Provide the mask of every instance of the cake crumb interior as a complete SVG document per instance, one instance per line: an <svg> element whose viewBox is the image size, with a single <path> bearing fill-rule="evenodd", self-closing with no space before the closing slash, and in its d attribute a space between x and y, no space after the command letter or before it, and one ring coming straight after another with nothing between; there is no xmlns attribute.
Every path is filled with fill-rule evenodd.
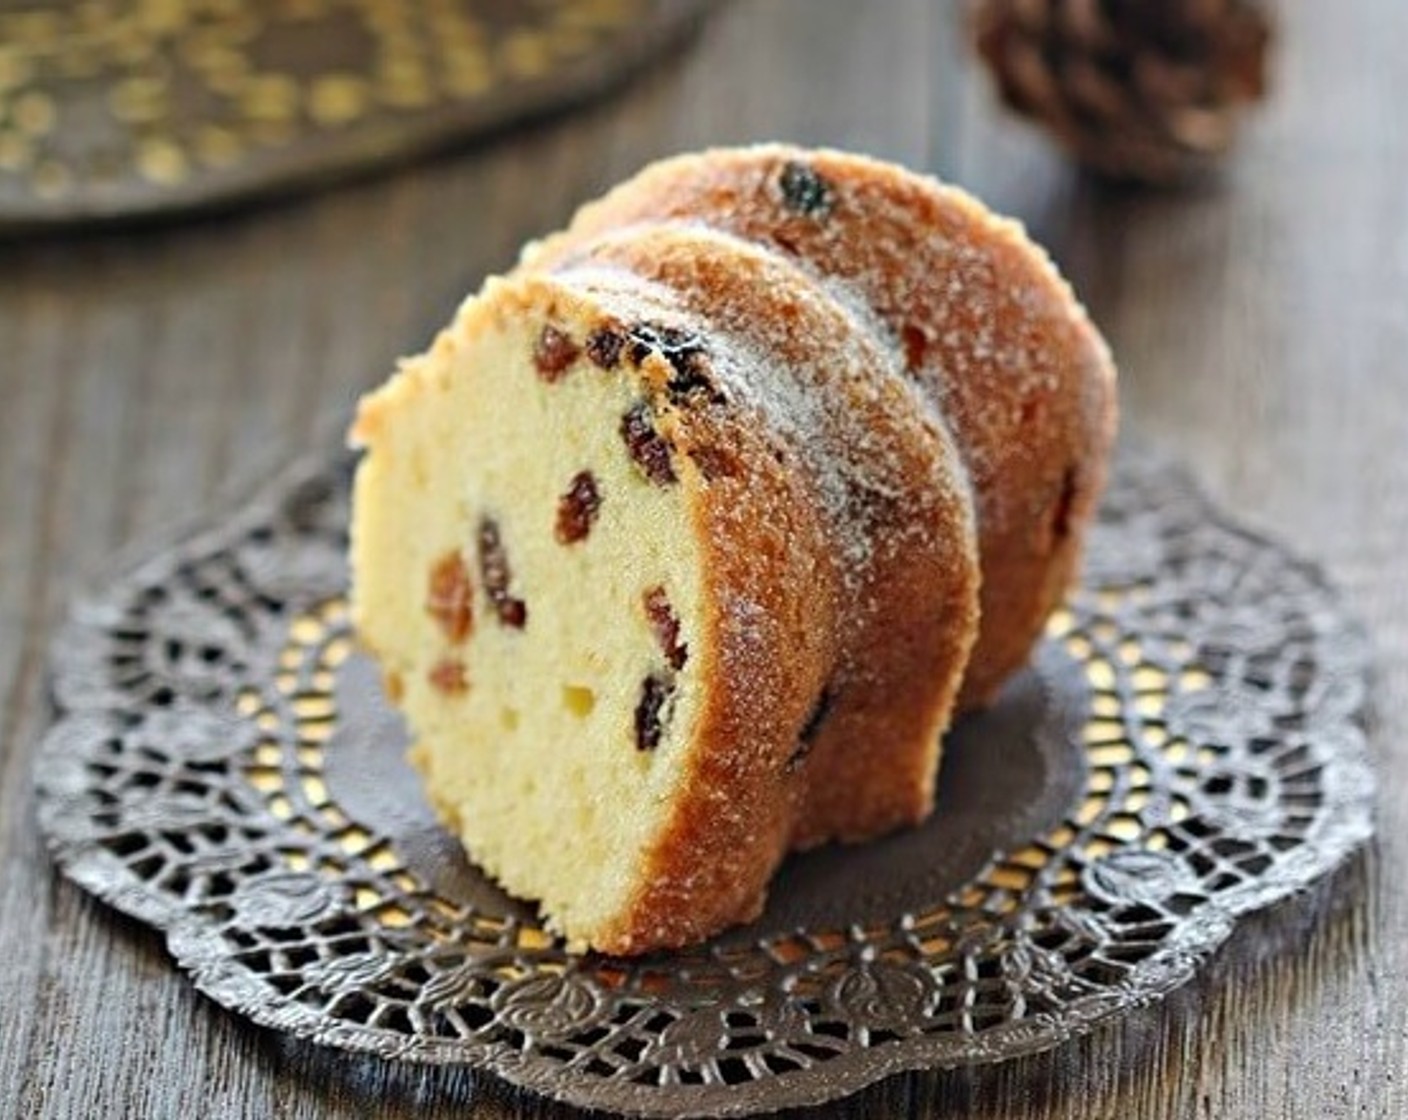
<svg viewBox="0 0 1408 1120"><path fill-rule="evenodd" d="M372 400L354 536L358 628L388 670L404 681L403 710L413 713L414 757L441 814L455 826L473 859L515 893L538 899L563 928L588 931L622 910L634 885L628 875L663 827L669 802L684 777L683 755L699 711L698 669L709 637L701 623L703 557L691 527L689 482L652 480L632 461L621 435L622 418L642 401L633 372L601 369L582 352L549 380L535 367L534 352L546 325L580 342L593 328L588 315L564 323L540 310L490 317L463 312L457 324ZM470 633L456 641L426 604L431 573L457 552L472 588ZM558 513L585 471L591 473L596 508L575 511L585 534L564 542ZM662 588L690 656L678 667L662 644L647 601L657 602ZM642 750L639 728L644 688L661 727L657 745ZM482 553L487 523L501 550L502 570L485 571ZM444 689L447 661L462 668L463 689ZM381 406L396 410L395 423L374 422Z"/></svg>

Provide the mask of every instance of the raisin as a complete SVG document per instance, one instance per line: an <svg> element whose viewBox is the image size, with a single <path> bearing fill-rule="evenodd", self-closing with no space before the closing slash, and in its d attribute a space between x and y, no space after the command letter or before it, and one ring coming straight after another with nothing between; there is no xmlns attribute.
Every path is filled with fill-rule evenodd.
<svg viewBox="0 0 1408 1120"><path fill-rule="evenodd" d="M726 403L727 399L708 372L707 360L700 354L692 366L683 370L677 370L667 382L667 391L673 403L680 406L693 406L703 402L719 405Z"/></svg>
<svg viewBox="0 0 1408 1120"><path fill-rule="evenodd" d="M675 404L693 403L701 394L714 403L723 403L725 399L710 375L707 349L700 336L685 330L643 322L631 328L629 356L633 364L640 365L650 353L659 353L670 365L673 371L666 388Z"/></svg>
<svg viewBox="0 0 1408 1120"><path fill-rule="evenodd" d="M636 748L641 751L652 751L659 745L663 732L664 707L674 691L674 682L659 674L652 674L643 679L641 696L635 711Z"/></svg>
<svg viewBox="0 0 1408 1120"><path fill-rule="evenodd" d="M811 216L823 216L831 209L831 193L830 185L808 165L798 161L789 161L784 166L778 181L783 201L787 208L796 213Z"/></svg>
<svg viewBox="0 0 1408 1120"><path fill-rule="evenodd" d="M473 590L465 563L459 551L452 551L441 557L431 568L425 608L451 643L459 644L466 640L472 629L473 620L472 603Z"/></svg>
<svg viewBox="0 0 1408 1120"><path fill-rule="evenodd" d="M663 326L656 323L642 322L630 327L628 333L630 346L628 357L632 364L639 365L652 353L658 352L674 365L676 360L680 360L692 351L703 348L696 335L681 329Z"/></svg>
<svg viewBox="0 0 1408 1120"><path fill-rule="evenodd" d="M785 767L789 772L798 768L811 753L816 737L834 705L835 694L829 686L823 689L814 704L798 736L797 745L787 760Z"/></svg>
<svg viewBox="0 0 1408 1120"><path fill-rule="evenodd" d="M481 577L490 600L501 624L517 629L523 629L526 623L527 611L524 601L510 595L511 572L497 522L489 518L481 520L478 532L479 553Z"/></svg>
<svg viewBox="0 0 1408 1120"><path fill-rule="evenodd" d="M712 481L722 477L735 477L740 473L741 467L737 454L729 449L716 446L701 446L690 450L689 455L707 480Z"/></svg>
<svg viewBox="0 0 1408 1120"><path fill-rule="evenodd" d="M448 695L462 694L468 690L468 681L464 663L456 658L444 658L435 664L428 672L428 681L435 690Z"/></svg>
<svg viewBox="0 0 1408 1120"><path fill-rule="evenodd" d="M646 592L643 597L643 605L656 639L672 668L678 671L684 668L688 658L688 646L679 642L680 622L674 612L663 587L657 585Z"/></svg>
<svg viewBox="0 0 1408 1120"><path fill-rule="evenodd" d="M586 352L589 359L602 370L611 370L617 366L626 341L623 335L617 330L607 327L602 327L591 332L586 341Z"/></svg>
<svg viewBox="0 0 1408 1120"><path fill-rule="evenodd" d="M582 471L573 477L566 492L559 498L555 531L556 540L564 545L580 541L587 537L602 503L594 475L589 471Z"/></svg>
<svg viewBox="0 0 1408 1120"><path fill-rule="evenodd" d="M1075 466L1069 466L1062 476L1061 488L1052 515L1052 531L1057 540L1063 539L1070 534L1072 527L1072 515L1078 488L1078 473Z"/></svg>
<svg viewBox="0 0 1408 1120"><path fill-rule="evenodd" d="M621 418L620 433L631 457L650 481L658 485L666 485L677 481L671 460L670 446L653 428L646 403L640 402L634 406Z"/></svg>
<svg viewBox="0 0 1408 1120"><path fill-rule="evenodd" d="M550 384L558 381L579 356L580 350L568 335L554 326L548 325L543 328L535 345L533 355L534 364L541 378Z"/></svg>
<svg viewBox="0 0 1408 1120"><path fill-rule="evenodd" d="M923 367L928 346L928 340L923 330L911 324L906 324L901 331L901 339L905 357L905 367L907 372L913 372Z"/></svg>

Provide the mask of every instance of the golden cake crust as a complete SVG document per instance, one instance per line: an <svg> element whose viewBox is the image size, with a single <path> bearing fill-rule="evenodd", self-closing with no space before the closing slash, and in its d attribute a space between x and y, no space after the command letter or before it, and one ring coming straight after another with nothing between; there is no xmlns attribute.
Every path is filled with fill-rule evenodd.
<svg viewBox="0 0 1408 1120"><path fill-rule="evenodd" d="M352 437L367 448L353 500L354 616L363 639L397 678L396 695L420 741L413 755L431 799L480 863L510 890L542 899L553 926L603 952L630 954L691 944L759 914L771 876L787 851L835 839L857 840L920 821L931 810L941 737L956 706L986 703L1027 654L1074 572L1083 530L1101 487L1115 419L1113 370L1103 343L1048 260L1019 230L959 191L863 157L771 145L668 159L581 210L568 230L526 250L519 268L469 300L429 352L364 401ZM570 874L536 890L529 857L577 842L546 813L528 819L538 847L515 846L513 797L477 780L464 758L501 747L499 717L461 722L480 674L520 699L517 654L556 674L559 645L594 663L608 724L571 724L570 704L545 723L577 766L605 760L652 786L592 785L593 811L634 813L639 843L623 843L594 816L593 856L570 865L578 874L609 862L604 908L573 888ZM478 470L455 417L475 411L476 439L548 451L536 425L504 419L526 382L533 416L550 416L567 450L530 486L533 460L514 455L445 501L458 512L407 553L414 525L386 514L407 484L423 503L437 493L436 447L456 446L461 474ZM470 595L454 571L475 504L493 499L524 562L507 604ZM622 704L646 663L663 669L672 699L648 744ZM592 557L614 557L586 616L556 574L565 554L581 579ZM682 610L648 638L651 572L663 564ZM605 489L565 507L587 453L603 463ZM512 772L528 795L560 757L544 752ZM601 649L594 620L633 614ZM493 613L508 607L513 634L494 628ZM635 501L649 517L612 522ZM601 535L583 543L603 500ZM533 677L533 689L557 694L557 681ZM436 440L416 444L421 420ZM586 623L552 629L554 617Z"/></svg>
<svg viewBox="0 0 1408 1120"><path fill-rule="evenodd" d="M736 234L784 254L832 284L834 294L873 311L890 346L953 431L975 488L983 581L981 626L959 703L966 708L989 702L1009 674L1025 661L1049 614L1075 575L1083 532L1101 490L1115 423L1114 371L1106 346L1049 260L1015 222L998 218L965 192L888 164L846 153L767 145L690 154L659 162L578 212L567 231L526 250L521 268L541 270L604 230L657 221L693 221Z"/></svg>
<svg viewBox="0 0 1408 1120"><path fill-rule="evenodd" d="M634 861L630 899L605 924L565 929L605 952L630 953L688 944L759 913L771 875L787 849L834 838L857 839L919 821L930 810L937 753L975 628L978 577L967 480L946 432L923 413L868 332L786 262L726 235L661 229L601 241L556 272L497 282L466 306L430 352L363 403L352 437L366 449L353 509L364 513L376 499L391 428L451 376L450 360L506 321L539 319L579 353L598 332L623 340L613 364L651 405L652 428L665 443L684 518L704 557L703 619L687 671L708 683L666 823ZM466 812L443 791L443 745L421 742L412 756L442 817L465 834ZM370 648L388 662L376 620L354 593L357 627ZM374 547L354 516L354 568L367 579ZM669 348L697 349L684 390ZM564 376L601 376L591 367Z"/></svg>
<svg viewBox="0 0 1408 1120"><path fill-rule="evenodd" d="M840 562L832 551L811 480L810 463L797 447L783 443L761 415L738 397L725 407L706 398L682 400L670 390L676 371L659 351L625 346L613 365L652 406L651 426L666 446L683 522L704 548L708 588L702 634L692 639L688 671L709 682L668 822L646 851L621 854L630 862L631 898L608 923L562 930L604 952L624 954L687 944L756 914L764 898L767 880L786 850L802 787L784 771L798 732L839 654ZM376 637L385 621L370 616L355 587L370 574L370 546L360 516L377 497L376 476L398 418L432 392L436 380L454 375L436 359L473 347L499 323L541 317L581 348L595 330L626 337L643 329L704 339L712 377L730 395L751 355L741 355L703 322L679 309L668 293L627 275L562 274L495 282L467 304L428 354L363 402L351 436L366 449L354 497L354 617L363 642L386 663L386 648ZM445 796L439 765L458 744L420 741L412 755L438 813L465 836L464 808ZM417 711L406 705L417 736ZM726 456L741 469L721 469ZM611 747L635 751L626 739ZM593 376L589 367L567 376ZM748 547L732 547L746 535Z"/></svg>
<svg viewBox="0 0 1408 1120"><path fill-rule="evenodd" d="M701 728L693 790L652 854L629 926L614 943L683 943L699 932L687 924L700 907L700 865L714 867L722 885L755 882L757 906L782 848L869 837L922 820L931 809L938 753L977 628L978 573L970 487L950 435L921 406L870 331L789 262L729 235L685 226L658 225L601 237L562 259L563 268L618 268L667 288L719 338L733 338L755 358L753 379L776 377L785 400L800 392L822 405L817 420L786 431L774 415L763 422L792 446L787 453L820 485L826 550L812 559L819 569L831 565L841 599L834 619L838 634L822 685L804 696L802 721L785 719L796 694L778 712L791 732L769 746L761 769L741 774L736 767L769 718L770 694L788 689L790 647L750 648L719 618L721 664L706 669L723 690L716 716ZM798 546L757 521L743 496L755 476L774 469L776 455L756 456L743 447L736 464L700 508L715 586L706 602L725 602L742 587L765 616L806 615L813 588L758 566L756 557ZM718 826L719 805L748 808L736 835ZM753 906L731 919L752 917Z"/></svg>

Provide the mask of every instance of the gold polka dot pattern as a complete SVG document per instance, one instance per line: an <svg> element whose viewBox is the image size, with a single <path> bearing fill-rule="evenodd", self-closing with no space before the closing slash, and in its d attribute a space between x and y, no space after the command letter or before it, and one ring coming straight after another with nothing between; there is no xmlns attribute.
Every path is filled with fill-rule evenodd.
<svg viewBox="0 0 1408 1120"><path fill-rule="evenodd" d="M580 98L660 51L703 10L702 0L92 0L63 6L24 0L0 4L0 226L111 217L218 201L397 160L518 117Z"/></svg>

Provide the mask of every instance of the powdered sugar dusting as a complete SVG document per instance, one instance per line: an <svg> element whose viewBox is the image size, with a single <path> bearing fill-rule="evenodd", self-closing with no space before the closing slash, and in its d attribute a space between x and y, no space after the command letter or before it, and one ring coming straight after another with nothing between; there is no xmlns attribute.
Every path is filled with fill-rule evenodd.
<svg viewBox="0 0 1408 1120"><path fill-rule="evenodd" d="M749 312L735 303L723 306L724 315L705 317L688 309L669 286L645 279L626 268L602 263L609 255L558 274L560 281L606 299L621 316L696 333L706 340L712 369L734 407L757 413L764 429L776 433L779 447L796 456L796 467L813 476L848 582L860 579L871 547L865 521L846 516L852 504L850 494L860 488L847 482L853 474L867 470L859 444L870 437L857 433L847 410L828 407L828 396L818 392L814 370L780 368L777 357L786 339L777 335L777 327L758 324L743 330Z"/></svg>
<svg viewBox="0 0 1408 1120"><path fill-rule="evenodd" d="M1075 566L1081 532L1101 487L1114 427L1114 372L1106 346L1045 253L1029 240L1019 224L992 214L965 192L893 166L846 153L764 145L751 148L711 151L660 162L579 213L566 234L543 243L531 259L538 268L604 230L638 222L684 220L704 223L768 247L817 277L854 312L869 318L958 441L977 494L985 586L983 635L975 659L976 695L986 694L1023 658ZM800 213L787 199L786 177L796 178L802 164L827 201L823 210ZM1075 478L1074 517L1068 526L1061 513L1066 478Z"/></svg>
<svg viewBox="0 0 1408 1120"><path fill-rule="evenodd" d="M706 319L680 311L715 344L711 351L716 368L728 384L730 399L758 410L815 479L849 596L861 610L869 600L872 551L880 525L905 534L934 533L935 527L920 516L896 520L893 507L914 500L913 455L899 450L919 435L921 423L913 414L918 397L895 391L900 377L892 353L877 345L855 297L846 295L844 309L833 300L837 288L815 284L784 262L730 236L697 225L675 224L633 228L608 235L582 250L584 259L634 261L664 278L652 286L658 300L662 286L673 290ZM612 274L618 287L631 275L623 270Z"/></svg>
<svg viewBox="0 0 1408 1120"><path fill-rule="evenodd" d="M826 551L809 559L812 574L778 589L770 610L803 609L832 646L831 667L796 715L805 722L823 697L836 733L815 727L807 766L834 766L838 756L896 767L918 784L911 805L928 801L937 739L946 726L976 632L978 575L972 488L948 430L877 336L873 316L779 255L722 232L686 223L659 223L606 233L564 260L553 278L572 286L587 284L625 317L647 315L668 328L698 334L727 407L746 414L751 432L766 434L775 463L751 460L745 472L781 470L806 482L805 511L790 507L797 494L769 491L780 506L758 509L761 493L750 492L750 517L761 515L776 527L819 513ZM791 656L762 638L758 602L723 588L716 603L728 624L731 677L747 690L761 677L754 660ZM712 547L725 552L763 547L756 525L723 511ZM828 811L816 813L816 838L827 838ZM809 796L824 805L826 788L812 785ZM762 693L751 700L770 711L775 701ZM808 556L801 539L783 545Z"/></svg>

